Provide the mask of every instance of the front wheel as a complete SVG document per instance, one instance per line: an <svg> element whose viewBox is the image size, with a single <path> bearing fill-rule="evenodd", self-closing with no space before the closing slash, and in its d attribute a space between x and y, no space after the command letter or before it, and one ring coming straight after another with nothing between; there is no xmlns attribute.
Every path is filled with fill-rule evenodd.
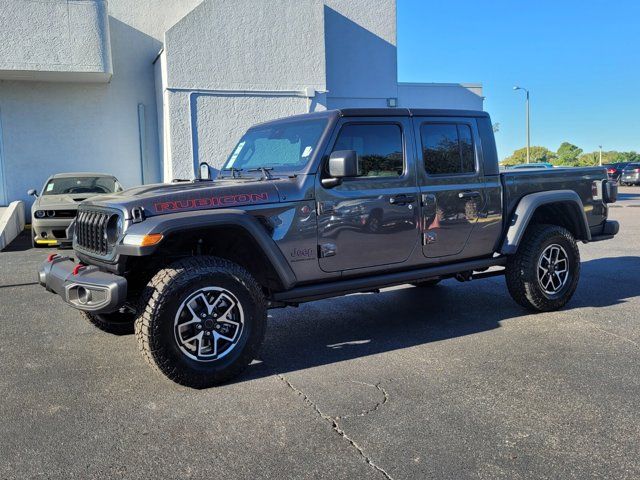
<svg viewBox="0 0 640 480"><path fill-rule="evenodd" d="M144 296L146 307L143 314L137 319L135 328L139 346L145 359L160 372L177 383L194 388L205 388L227 381L242 372L256 356L265 334L267 310L265 298L259 285L245 269L229 261L214 257L195 257L177 262L158 272L146 287Z"/></svg>
<svg viewBox="0 0 640 480"><path fill-rule="evenodd" d="M526 230L525 237L516 254L509 258L506 269L506 280L508 289L513 299L525 308L536 311L553 311L562 308L572 297L577 287L580 271L580 257L578 247L574 238L568 230L562 227L553 225L533 225Z"/></svg>

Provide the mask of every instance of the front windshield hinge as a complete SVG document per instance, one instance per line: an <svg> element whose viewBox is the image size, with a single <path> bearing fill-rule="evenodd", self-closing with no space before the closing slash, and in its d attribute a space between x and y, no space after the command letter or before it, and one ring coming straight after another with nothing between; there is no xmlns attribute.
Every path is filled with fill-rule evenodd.
<svg viewBox="0 0 640 480"><path fill-rule="evenodd" d="M221 172L226 171L230 171L231 173L231 177L235 179L236 178L241 178L241 173L243 170L242 168L228 167L227 168L223 168L219 171ZM218 178L224 178L224 176L219 174ZM237 177L236 175L237 172Z"/></svg>

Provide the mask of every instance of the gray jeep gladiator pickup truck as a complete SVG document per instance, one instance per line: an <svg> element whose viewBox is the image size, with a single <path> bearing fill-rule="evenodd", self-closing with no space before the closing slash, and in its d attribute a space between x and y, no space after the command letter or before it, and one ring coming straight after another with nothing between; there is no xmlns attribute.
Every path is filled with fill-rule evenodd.
<svg viewBox="0 0 640 480"><path fill-rule="evenodd" d="M264 336L268 309L358 292L377 292L380 288L407 283L427 288L448 277L464 281L505 274L509 294L523 307L537 311L559 310L572 297L579 279L580 259L577 241L592 242L612 238L618 231L618 223L607 219L607 203L616 202L617 188L603 167L500 171L490 119L486 112L406 109L346 109L301 115L260 124L248 130L231 153L214 181L209 178L207 164L196 181L148 185L85 201L79 206L73 240L74 258L52 254L39 268L39 283L85 315L95 326L110 332L135 331L141 351L150 364L172 380L193 387L208 387L237 376L256 356Z"/></svg>

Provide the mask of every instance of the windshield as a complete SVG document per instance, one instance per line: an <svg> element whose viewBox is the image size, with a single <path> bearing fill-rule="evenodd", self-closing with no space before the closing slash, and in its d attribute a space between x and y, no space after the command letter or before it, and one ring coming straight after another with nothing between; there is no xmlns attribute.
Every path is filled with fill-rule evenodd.
<svg viewBox="0 0 640 480"><path fill-rule="evenodd" d="M251 129L242 137L223 167L223 171L233 169L245 171L258 168L265 168L284 171L299 171L308 163L327 124L327 119L314 119L310 120L301 120L257 127Z"/></svg>
<svg viewBox="0 0 640 480"><path fill-rule="evenodd" d="M43 191L43 195L80 194L106 194L123 190L120 184L112 177L64 177L51 179L46 185Z"/></svg>

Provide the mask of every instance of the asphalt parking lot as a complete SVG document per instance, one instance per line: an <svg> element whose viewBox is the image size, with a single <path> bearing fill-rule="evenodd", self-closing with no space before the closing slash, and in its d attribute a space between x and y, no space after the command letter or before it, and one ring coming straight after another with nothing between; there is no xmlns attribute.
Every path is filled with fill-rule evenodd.
<svg viewBox="0 0 640 480"><path fill-rule="evenodd" d="M581 246L582 276L576 295L564 311L532 315L513 303L501 277L461 284L452 279L433 289L398 287L379 294L356 295L270 312L269 330L261 356L237 382L213 389L198 391L177 386L151 371L138 352L134 336L110 336L85 323L78 314L34 283L35 269L48 250L32 250L18 242L0 256L0 478L329 478L336 479L509 478L640 478L640 207L640 188L625 188L611 217L621 222L621 232L614 240Z"/></svg>

